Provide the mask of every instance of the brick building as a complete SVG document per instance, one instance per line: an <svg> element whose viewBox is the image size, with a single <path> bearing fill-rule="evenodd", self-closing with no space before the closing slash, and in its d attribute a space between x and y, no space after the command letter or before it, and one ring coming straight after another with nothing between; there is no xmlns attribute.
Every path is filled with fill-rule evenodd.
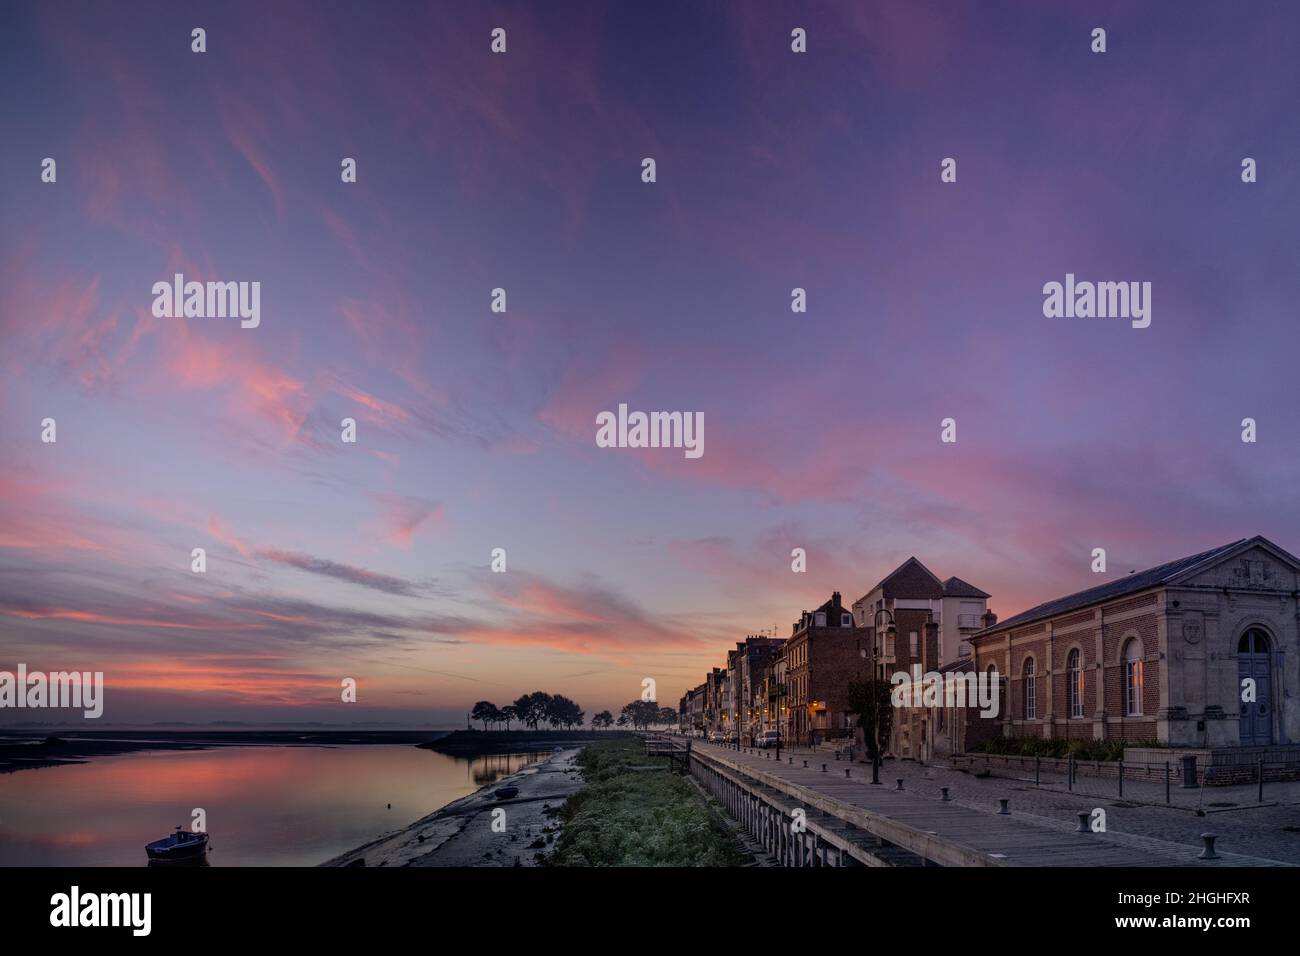
<svg viewBox="0 0 1300 956"><path fill-rule="evenodd" d="M840 592L836 591L828 601L812 612L804 611L783 648L787 672L785 692L789 715L788 736L794 745L814 745L828 739L851 736L854 719L848 712L847 684L860 672L862 665L857 641L860 635L854 626L852 614L842 605Z"/></svg>
<svg viewBox="0 0 1300 956"><path fill-rule="evenodd" d="M742 744L751 746L762 728L762 713L767 701L766 679L775 659L781 652L785 639L766 636L748 636L745 641L737 643L735 650L728 653L729 673L732 681L731 698L734 716L729 729L739 732Z"/></svg>
<svg viewBox="0 0 1300 956"><path fill-rule="evenodd" d="M729 707L729 697L725 669L715 667L706 676L705 685L704 718L704 729L705 736L724 730L724 717Z"/></svg>
<svg viewBox="0 0 1300 956"><path fill-rule="evenodd" d="M1097 739L1154 740L1181 748L1270 748L1271 756L1292 746L1300 754L1300 560L1259 535L1165 564L1037 606L975 634L972 667L1004 675L1006 691L1000 728L1003 735Z"/></svg>
<svg viewBox="0 0 1300 956"><path fill-rule="evenodd" d="M759 732L774 730L779 732L783 740L788 740L790 736L788 721L789 708L786 693L788 660L783 638L783 645L766 662L763 668L758 694L761 705L758 727Z"/></svg>
<svg viewBox="0 0 1300 956"><path fill-rule="evenodd" d="M691 736L702 736L705 731L705 710L706 684L701 684L686 693L687 724L683 732Z"/></svg>
<svg viewBox="0 0 1300 956"><path fill-rule="evenodd" d="M895 611L896 628L895 645L889 657L892 662L887 679L892 680L894 674L903 673L913 678L938 669L941 665L939 658L939 626L933 619L933 611L921 609L904 608ZM929 719L933 708L906 706L895 708L891 731L891 744L888 751L896 757L926 760L931 756L931 725Z"/></svg>
<svg viewBox="0 0 1300 956"><path fill-rule="evenodd" d="M969 638L980 630L990 595L956 576L941 580L915 557L910 557L852 604L852 613L858 628L873 628L877 619L876 612L882 609L897 611L905 609L929 611L938 629L934 662L936 667L946 665L970 655ZM878 663L884 664L889 651L877 646Z"/></svg>

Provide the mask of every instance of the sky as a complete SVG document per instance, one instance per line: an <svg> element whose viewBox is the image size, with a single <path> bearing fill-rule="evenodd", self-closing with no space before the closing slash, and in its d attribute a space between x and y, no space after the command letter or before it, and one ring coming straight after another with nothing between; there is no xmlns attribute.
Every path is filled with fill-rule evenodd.
<svg viewBox="0 0 1300 956"><path fill-rule="evenodd" d="M838 589L850 603L909 556L988 591L999 615L1256 533L1300 551L1296 350L1300 239L1300 10L1290 3L596 3L4 3L0 26L0 669L104 671L105 722L389 722L457 726L477 699L503 704L533 689L570 695L590 713L638 698L646 677L670 705L743 637L790 624ZM598 448L595 416L619 407L702 413L706 450ZM261 321L153 315L153 284L180 272L190 281L259 281ZM1151 322L1043 316L1043 285L1078 280L1151 282ZM1108 572L1089 570L1094 547L1107 549ZM807 572L791 571L791 549L806 549ZM493 288L507 290L506 313L490 310ZM807 53L791 51L792 29L807 31ZM206 53L191 52L192 28L206 30ZM1242 183L1242 158L1256 160L1257 182ZM1257 420L1258 441L1241 441L1244 417ZM1106 29L1106 53L1091 52L1093 28ZM807 312L791 311L793 288L806 289ZM506 29L506 53L489 49L495 27ZM341 181L343 158L356 159L356 183ZM345 417L357 421L357 442L340 440ZM490 570L492 549L506 550L506 572ZM357 701L341 701L343 678L357 681ZM956 442L940 441L943 419L956 420ZM7 710L0 723L53 716ZM43 158L56 159L56 182L42 182Z"/></svg>

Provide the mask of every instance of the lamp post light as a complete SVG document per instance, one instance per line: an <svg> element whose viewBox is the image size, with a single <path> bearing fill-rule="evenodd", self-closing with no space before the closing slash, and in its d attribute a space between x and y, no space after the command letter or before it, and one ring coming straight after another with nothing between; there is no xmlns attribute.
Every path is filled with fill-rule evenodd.
<svg viewBox="0 0 1300 956"><path fill-rule="evenodd" d="M743 712L740 705L740 700L733 700L733 705L736 716L734 727L735 739L735 743L737 752L741 751L742 724L743 716Z"/></svg>
<svg viewBox="0 0 1300 956"><path fill-rule="evenodd" d="M897 630L895 616L891 610L882 606L876 610L873 619L873 637L871 645L870 664L871 692L869 696L869 706L874 710L876 706L875 699L878 692L875 684L880 678L877 669L877 645L883 643L882 639L897 639ZM873 784L879 784L879 739L874 739L868 747L868 755L872 757ZM869 729L874 738L878 733L874 712L869 726L864 726L864 745L867 745L866 735ZM866 653L862 649L858 640L859 657L866 658ZM887 623L882 629L881 618L883 614L887 619ZM872 756L874 750L876 755Z"/></svg>
<svg viewBox="0 0 1300 956"><path fill-rule="evenodd" d="M775 714L776 732L776 751L775 758L779 763L781 746L781 733L782 715L783 707L781 702L785 694L785 684L779 681L776 686L776 694L777 702Z"/></svg>

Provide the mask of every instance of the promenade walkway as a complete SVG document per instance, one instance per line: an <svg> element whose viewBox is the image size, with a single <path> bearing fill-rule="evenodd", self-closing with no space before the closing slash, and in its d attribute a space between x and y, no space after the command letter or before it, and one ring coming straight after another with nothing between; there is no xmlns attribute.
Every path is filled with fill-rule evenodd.
<svg viewBox="0 0 1300 956"><path fill-rule="evenodd" d="M1117 829L1111 820L1106 832L1077 832L1077 811L1092 811L1098 801L1087 796L1053 794L1069 806L1034 804L1032 813L1021 807L1023 792L1012 792L1003 780L1000 790L1011 802L1010 814L1001 815L988 802L987 792L979 803L967 799L970 792L987 783L956 772L909 763L883 772L881 786L870 785L870 766L838 761L825 752L783 750L779 764L771 751L741 751L693 741L694 752L787 795L792 803L845 820L883 840L932 862L950 865L1074 866L1180 866L1197 867L1293 865L1283 860L1220 850L1218 859L1200 860L1200 832L1215 831L1218 821L1164 808L1156 812L1179 815L1196 832L1191 842L1179 842ZM904 776L904 790L895 790L895 777ZM940 789L948 785L951 799L943 802Z"/></svg>

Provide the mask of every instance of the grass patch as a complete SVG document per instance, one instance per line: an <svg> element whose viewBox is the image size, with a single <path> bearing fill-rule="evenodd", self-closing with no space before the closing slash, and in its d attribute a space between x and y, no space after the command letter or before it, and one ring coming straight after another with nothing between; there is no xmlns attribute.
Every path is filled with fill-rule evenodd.
<svg viewBox="0 0 1300 956"><path fill-rule="evenodd" d="M577 757L587 786L568 800L558 814L564 825L549 864L559 866L736 866L751 862L731 833L717 821L698 791L682 778L667 771L667 759L646 757L641 739L619 739L588 745ZM659 764L663 769L633 770L629 767Z"/></svg>

